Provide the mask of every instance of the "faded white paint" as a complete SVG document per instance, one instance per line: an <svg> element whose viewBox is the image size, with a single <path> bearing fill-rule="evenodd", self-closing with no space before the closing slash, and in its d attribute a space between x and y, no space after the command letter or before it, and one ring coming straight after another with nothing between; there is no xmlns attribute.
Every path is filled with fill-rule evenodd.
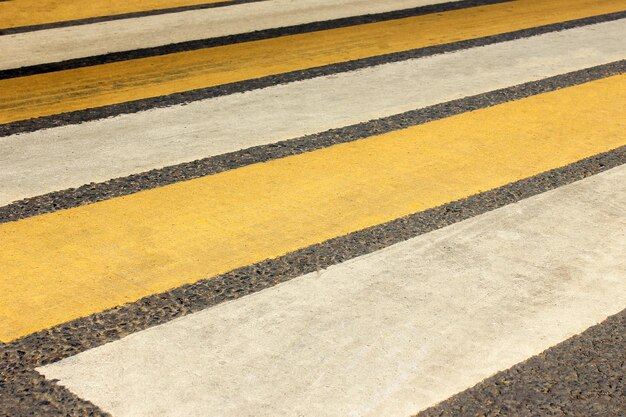
<svg viewBox="0 0 626 417"><path fill-rule="evenodd" d="M626 165L581 181L312 274L308 274L273 288L160 325L37 370L117 417L164 416L372 416L407 417L582 331L626 307Z"/></svg>
<svg viewBox="0 0 626 417"><path fill-rule="evenodd" d="M0 206L19 199L93 182L97 182L165 166L279 141L395 114L463 97L626 58L626 43L622 41L626 28L626 19L556 33L419 59L395 63L238 94L177 106L25 134L0 138Z"/></svg>
<svg viewBox="0 0 626 417"><path fill-rule="evenodd" d="M392 11L433 4L448 2L450 0L388 0L382 1L360 0L344 0L340 2L333 0L270 0L262 2L120 20L9 35L0 36L0 50L2 54L0 61L0 70L110 53L151 47L280 27L347 17Z"/></svg>

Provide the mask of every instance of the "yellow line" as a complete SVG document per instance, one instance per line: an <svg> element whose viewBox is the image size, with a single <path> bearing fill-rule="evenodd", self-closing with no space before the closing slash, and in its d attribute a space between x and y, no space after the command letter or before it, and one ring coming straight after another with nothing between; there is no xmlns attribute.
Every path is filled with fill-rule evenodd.
<svg viewBox="0 0 626 417"><path fill-rule="evenodd" d="M118 0L96 1L70 0L13 0L6 2L0 2L0 29L10 28L68 21L73 20L130 13L201 4L216 3L224 0Z"/></svg>
<svg viewBox="0 0 626 417"><path fill-rule="evenodd" d="M269 258L499 186L615 148L625 144L626 75L621 75L397 131L300 155L280 159L85 206L0 225L0 340L8 341L28 333Z"/></svg>
<svg viewBox="0 0 626 417"><path fill-rule="evenodd" d="M265 76L388 53L484 36L621 10L625 7L624 0L519 0L513 2L363 25L179 53L0 81L0 123L4 123L168 94Z"/></svg>

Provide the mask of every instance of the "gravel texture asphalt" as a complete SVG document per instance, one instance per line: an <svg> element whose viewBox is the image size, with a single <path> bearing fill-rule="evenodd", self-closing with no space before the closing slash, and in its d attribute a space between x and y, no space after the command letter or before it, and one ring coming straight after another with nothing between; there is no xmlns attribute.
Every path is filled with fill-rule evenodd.
<svg viewBox="0 0 626 417"><path fill-rule="evenodd" d="M544 416L615 417L623 416L626 410L626 309L580 334L565 341L526 361L501 372L433 407L419 413L416 417L507 416L517 416L521 417Z"/></svg>

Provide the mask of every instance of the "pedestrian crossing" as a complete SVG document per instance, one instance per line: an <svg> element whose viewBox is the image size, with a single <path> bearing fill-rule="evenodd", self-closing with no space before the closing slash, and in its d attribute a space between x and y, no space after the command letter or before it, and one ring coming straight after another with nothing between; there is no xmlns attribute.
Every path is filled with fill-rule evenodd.
<svg viewBox="0 0 626 417"><path fill-rule="evenodd" d="M626 192L616 184L626 181L626 170L621 167L584 180L330 268L295 279L262 292L155 327L40 369L47 377L57 379L77 393L102 405L114 415L148 416L158 414L177 416L233 415L372 416L407 416L431 405L578 332L623 308L625 281L618 271L620 254L626 249L626 242L612 220L626 208ZM591 264L584 258L592 256L603 261ZM604 198L611 198L613 205L603 205ZM497 260L489 261L497 251ZM250 343L260 348L248 349Z"/></svg>
<svg viewBox="0 0 626 417"><path fill-rule="evenodd" d="M540 2L529 0L519 1L446 12L445 20L434 14L301 34L138 59L17 78L0 80L0 123L7 123L133 101L237 82L381 55L487 36L594 15L622 11L623 0L609 0L601 2L585 0ZM515 19L507 18L512 14L519 16ZM451 33L450 26L456 28Z"/></svg>
<svg viewBox="0 0 626 417"><path fill-rule="evenodd" d="M86 7L77 1L0 1L0 157L0 347L6 360L0 370L6 394L0 392L0 415L52 415L79 402L97 416L218 415L409 416L432 406L595 325L625 308L624 228L626 140L626 4L623 0L367 1L114 1ZM3 397L40 396L15 369L37 369L46 398L35 410L3 408Z"/></svg>
<svg viewBox="0 0 626 417"><path fill-rule="evenodd" d="M619 117L626 102L626 91L620 88L625 76L621 75L361 140L180 183L120 198L0 226L0 236L4 242L1 262L7 266L1 292L7 296L0 313L11 321L2 326L1 340L7 340L209 276L213 276L333 238L491 189L622 146L625 121ZM592 122L599 118L607 119L601 127ZM34 311L27 319L21 318L22 311ZM604 109L602 102L612 102L616 106ZM545 140L546 131L550 132L550 141Z"/></svg>
<svg viewBox="0 0 626 417"><path fill-rule="evenodd" d="M0 143L0 181L3 185L0 195L0 205L14 201L93 182L101 182L150 170L323 132L475 95L613 62L626 57L626 45L620 39L626 28L626 19L593 25L443 54L374 66L354 71L310 79L237 94L201 100L191 103L155 109L4 138Z"/></svg>

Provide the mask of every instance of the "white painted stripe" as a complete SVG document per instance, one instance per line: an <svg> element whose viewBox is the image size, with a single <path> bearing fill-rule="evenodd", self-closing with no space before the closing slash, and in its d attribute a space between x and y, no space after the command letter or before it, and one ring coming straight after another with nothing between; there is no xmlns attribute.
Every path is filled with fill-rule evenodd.
<svg viewBox="0 0 626 417"><path fill-rule="evenodd" d="M10 137L0 138L0 204L57 190L105 180L178 163L296 137L394 114L466 96L626 58L626 43L622 42L626 29L626 20L607 23L420 59L383 65L349 73L335 75L177 106Z"/></svg>
<svg viewBox="0 0 626 417"><path fill-rule="evenodd" d="M38 369L48 378L59 379L61 384L117 417L166 415L171 416L409 416L580 332L626 307L626 165L581 181L321 271L309 274L253 295L193 314Z"/></svg>
<svg viewBox="0 0 626 417"><path fill-rule="evenodd" d="M450 0L388 0L379 2L368 0L346 0L339 2L335 0L271 0L263 2L129 19L10 35L0 36L0 50L2 54L0 70L77 58L196 40L326 20L384 12L447 2Z"/></svg>

